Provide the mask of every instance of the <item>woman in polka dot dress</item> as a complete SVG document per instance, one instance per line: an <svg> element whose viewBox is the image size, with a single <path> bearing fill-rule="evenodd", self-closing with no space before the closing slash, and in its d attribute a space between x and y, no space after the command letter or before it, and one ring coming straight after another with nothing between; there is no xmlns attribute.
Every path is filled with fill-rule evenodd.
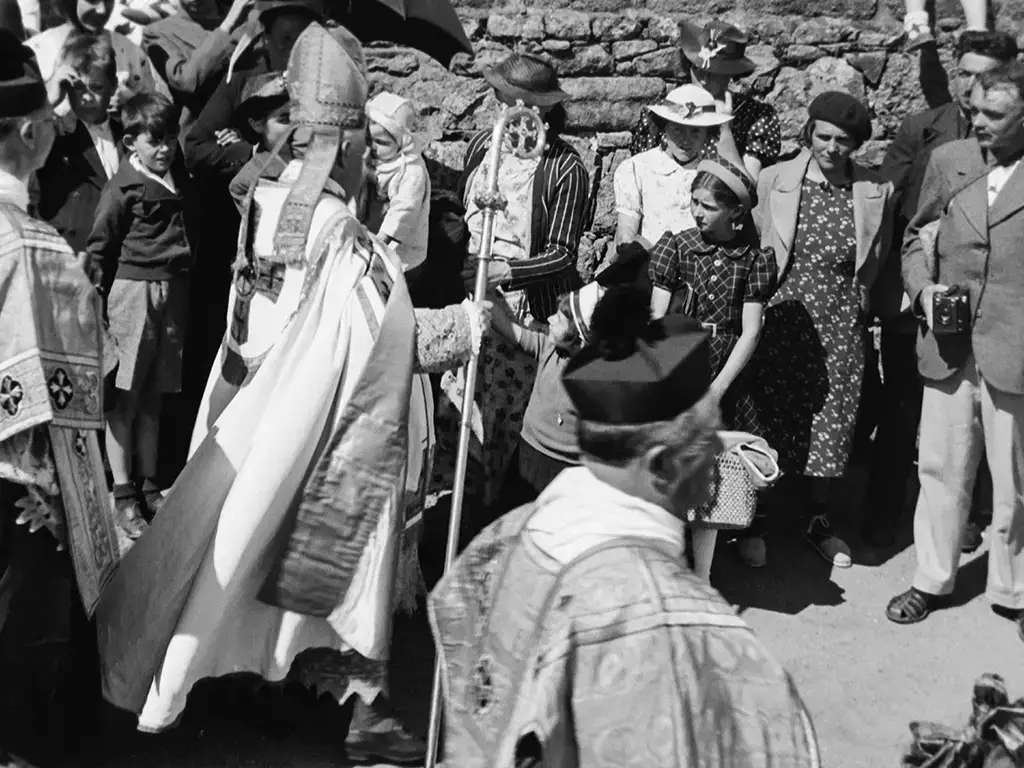
<svg viewBox="0 0 1024 768"><path fill-rule="evenodd" d="M734 79L745 77L755 71L757 65L744 54L749 37L737 27L713 20L703 29L685 22L681 25L680 51L688 62L693 80L707 90L721 104L731 101L732 137L748 174L756 181L762 169L776 163L781 150L781 132L777 112L771 105L750 96L731 92L729 87ZM634 155L659 146L662 141L661 131L645 109L633 131L631 150ZM719 152L713 141L705 146L705 157L712 158Z"/></svg>
<svg viewBox="0 0 1024 768"><path fill-rule="evenodd" d="M752 372L748 365L759 342L765 307L775 287L776 267L773 250L759 248L753 228L746 225L754 199L753 183L744 171L722 158L702 161L693 184L691 208L697 226L674 235L666 233L651 250L652 314L656 319L667 313L673 294L683 299L678 303L680 310L702 323L710 332L710 362L713 381L708 392L720 402L724 422L728 428L761 435L752 394ZM693 529L694 561L697 575L709 580L717 532L712 529Z"/></svg>
<svg viewBox="0 0 1024 768"><path fill-rule="evenodd" d="M847 93L828 92L813 100L801 139L807 148L797 158L769 169L760 179L755 217L761 225L762 246L772 247L778 259L779 286L766 311L763 337L757 352L757 378L753 396L763 436L778 453L784 472L804 477L808 501L807 539L827 561L840 568L852 564L849 547L830 531L827 508L831 482L844 476L850 453L863 380L868 338L866 322L871 293L891 244L890 184L849 157L871 135L868 109ZM764 539L750 537L740 547L744 559L764 562Z"/></svg>

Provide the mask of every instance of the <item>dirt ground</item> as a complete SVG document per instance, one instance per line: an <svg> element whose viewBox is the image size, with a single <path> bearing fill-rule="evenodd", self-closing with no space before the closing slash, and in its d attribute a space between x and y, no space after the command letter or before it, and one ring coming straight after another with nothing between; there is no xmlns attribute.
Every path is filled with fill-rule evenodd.
<svg viewBox="0 0 1024 768"><path fill-rule="evenodd" d="M992 614L983 596L987 546L964 560L953 606L910 628L893 625L883 615L887 600L910 583L915 562L908 530L897 550L885 558L869 557L853 533L854 521L836 521L854 548L855 566L848 570L833 570L789 527L781 526L769 535L769 563L761 572L741 565L729 545L719 548L712 579L794 677L813 716L827 768L896 768L908 736L908 722L919 718L960 726L968 715L973 681L984 671L1004 674L1012 695L1024 696L1024 647L1011 623ZM134 733L130 718L109 712L99 756L84 757L65 765L102 768L181 768L188 767L317 768L345 765L341 747L347 716L329 701L317 701L303 691L267 692L255 696L216 682L194 692L184 721L178 729L158 737ZM392 680L395 700L413 729L425 732L432 657L429 633L422 615L398 622Z"/></svg>

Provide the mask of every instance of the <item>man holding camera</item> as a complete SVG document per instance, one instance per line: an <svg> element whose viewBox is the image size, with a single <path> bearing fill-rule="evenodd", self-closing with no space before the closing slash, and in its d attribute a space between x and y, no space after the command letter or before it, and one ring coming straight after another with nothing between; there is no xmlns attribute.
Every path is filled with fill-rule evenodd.
<svg viewBox="0 0 1024 768"><path fill-rule="evenodd" d="M904 282L916 313L924 322L917 342L919 369L925 381L921 419L919 459L920 494L915 515L915 542L919 563L912 588L890 600L886 616L896 623L911 624L924 620L952 591L977 470L983 452L987 455L993 480L993 505L987 593L996 613L1014 621L1024 640L1024 346L1024 268L1020 246L1024 236L1024 63L1012 62L980 75L970 97L974 136L936 148L925 174L918 211L907 230L902 261Z"/></svg>

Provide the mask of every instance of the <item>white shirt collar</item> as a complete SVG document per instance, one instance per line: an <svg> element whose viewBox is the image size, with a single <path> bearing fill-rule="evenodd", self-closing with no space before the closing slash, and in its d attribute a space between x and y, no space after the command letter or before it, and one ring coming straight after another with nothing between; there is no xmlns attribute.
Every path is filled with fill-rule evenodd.
<svg viewBox="0 0 1024 768"><path fill-rule="evenodd" d="M631 537L659 542L683 556L685 536L684 522L666 510L654 504L630 495L600 480L584 466L563 471L543 492L537 501L538 509L527 525L532 541L546 554L563 563L567 563L589 549L612 540Z"/></svg>
<svg viewBox="0 0 1024 768"><path fill-rule="evenodd" d="M133 153L129 160L133 168L141 174L156 181L173 193L177 194L176 188L169 172L160 177L143 165L137 154Z"/></svg>
<svg viewBox="0 0 1024 768"><path fill-rule="evenodd" d="M1021 164L1021 160L1019 159L1015 162L1006 166L996 166L989 171L987 181L988 200L990 206L992 205L1007 183Z"/></svg>
<svg viewBox="0 0 1024 768"><path fill-rule="evenodd" d="M83 123L89 133L100 160L102 167L108 178L112 178L119 168L119 158L117 149L108 121L98 124Z"/></svg>
<svg viewBox="0 0 1024 768"><path fill-rule="evenodd" d="M28 183L6 171L0 169L0 202L11 204L23 211L27 213L29 201Z"/></svg>
<svg viewBox="0 0 1024 768"><path fill-rule="evenodd" d="M660 175L668 176L688 170L684 167L664 149L659 147L655 151L657 154L655 162L650 166L652 171Z"/></svg>

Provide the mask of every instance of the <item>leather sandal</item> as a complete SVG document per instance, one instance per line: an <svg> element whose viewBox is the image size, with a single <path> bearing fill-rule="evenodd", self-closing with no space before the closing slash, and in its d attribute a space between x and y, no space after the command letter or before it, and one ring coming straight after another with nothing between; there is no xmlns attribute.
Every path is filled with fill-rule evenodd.
<svg viewBox="0 0 1024 768"><path fill-rule="evenodd" d="M886 609L886 615L888 619L898 624L906 625L919 623L927 618L930 614L937 598L933 595L921 591L913 587L891 599Z"/></svg>

